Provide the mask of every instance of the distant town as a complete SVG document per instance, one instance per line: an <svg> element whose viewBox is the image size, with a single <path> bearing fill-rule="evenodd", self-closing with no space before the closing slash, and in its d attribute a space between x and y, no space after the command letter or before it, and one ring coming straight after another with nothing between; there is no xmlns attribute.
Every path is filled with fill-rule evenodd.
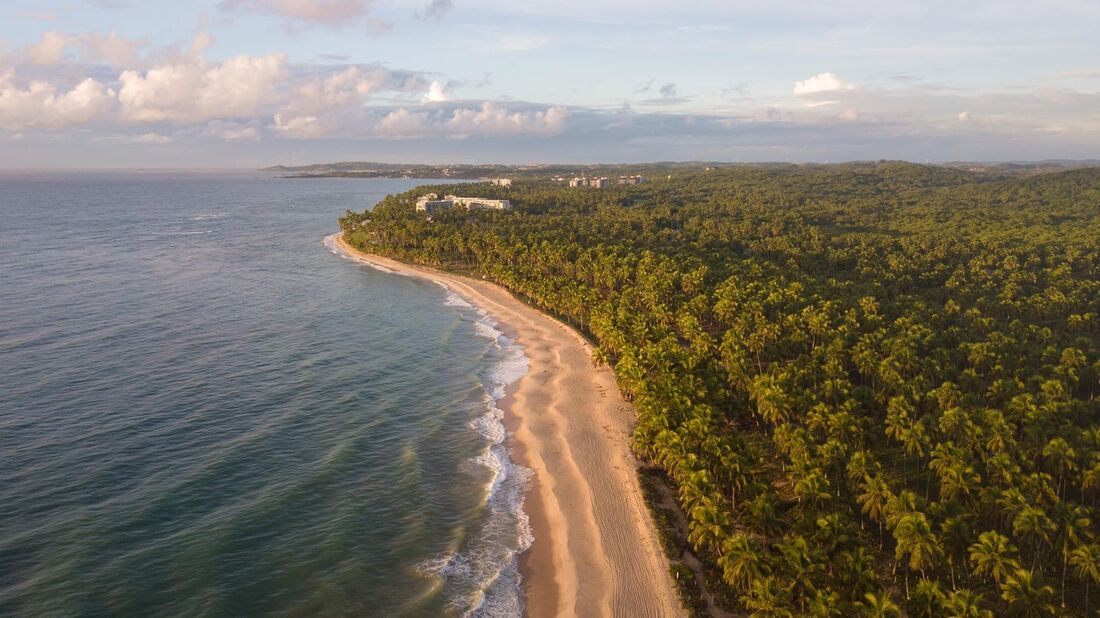
<svg viewBox="0 0 1100 618"><path fill-rule="evenodd" d="M608 176L590 178L586 177L572 177L568 181L570 187L582 187L605 188L611 186L612 182ZM638 185L644 183L644 177L640 175L632 175L628 176L619 176L614 184L621 185ZM566 180L564 177L553 177L554 181L562 182Z"/></svg>

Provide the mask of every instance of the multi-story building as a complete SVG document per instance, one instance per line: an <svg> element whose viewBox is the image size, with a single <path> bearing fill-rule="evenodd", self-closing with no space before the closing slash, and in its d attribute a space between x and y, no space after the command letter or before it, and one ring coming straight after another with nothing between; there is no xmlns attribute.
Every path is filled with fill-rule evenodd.
<svg viewBox="0 0 1100 618"><path fill-rule="evenodd" d="M417 211L431 213L437 210L452 208L456 206L463 207L468 210L485 209L506 210L510 209L510 201L475 197L463 197L452 195L446 195L443 199L439 199L437 194L429 193L417 199L416 206Z"/></svg>
<svg viewBox="0 0 1100 618"><path fill-rule="evenodd" d="M490 183L496 186L508 188L512 187L512 180L508 178L494 178L489 180Z"/></svg>

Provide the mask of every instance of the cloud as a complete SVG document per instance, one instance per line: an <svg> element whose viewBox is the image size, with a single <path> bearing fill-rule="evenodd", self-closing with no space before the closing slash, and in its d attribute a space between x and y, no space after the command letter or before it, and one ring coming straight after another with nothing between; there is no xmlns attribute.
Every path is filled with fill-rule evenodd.
<svg viewBox="0 0 1100 618"><path fill-rule="evenodd" d="M42 65L54 65L60 63L64 56L65 49L68 44L68 40L66 36L57 32L45 32L40 41L27 47L24 53L28 61L33 64Z"/></svg>
<svg viewBox="0 0 1100 618"><path fill-rule="evenodd" d="M20 87L14 83L14 72L0 70L0 127L11 128L55 128L82 125L101 119L113 108L115 93L94 79L85 79L66 92L49 83L41 81L32 81L25 87Z"/></svg>
<svg viewBox="0 0 1100 618"><path fill-rule="evenodd" d="M1078 69L1067 71L1063 71L1055 74L1054 77L1059 78L1084 78L1089 79L1096 78L1100 78L1100 68L1095 68L1091 69Z"/></svg>
<svg viewBox="0 0 1100 618"><path fill-rule="evenodd" d="M413 111L407 108L400 108L390 111L375 124L370 133L374 137L409 139L432 137L444 137L454 139L465 139L473 137L483 137L552 136L563 132L568 112L564 107L553 107L538 109L511 109L488 100L477 107L457 107L445 110Z"/></svg>
<svg viewBox="0 0 1100 618"><path fill-rule="evenodd" d="M510 111L491 102L485 102L477 109L456 109L451 118L444 123L449 134L456 137L479 136L540 135L552 135L558 133L563 129L567 113L566 108L554 106L542 111Z"/></svg>
<svg viewBox="0 0 1100 618"><path fill-rule="evenodd" d="M415 16L419 19L428 19L439 18L444 14L452 9L454 4L454 0L431 0L428 6L421 12Z"/></svg>
<svg viewBox="0 0 1100 618"><path fill-rule="evenodd" d="M643 100L640 103L644 105L677 105L690 101L692 97L686 96L680 96L677 85L674 83L669 82L662 85L658 90L660 97ZM652 80L640 91L643 92L650 90L652 84Z"/></svg>
<svg viewBox="0 0 1100 618"><path fill-rule="evenodd" d="M130 141L137 143L161 145L171 143L175 141L173 137L151 132L133 137Z"/></svg>
<svg viewBox="0 0 1100 618"><path fill-rule="evenodd" d="M121 84L118 94L123 119L134 122L170 121L182 123L203 121L218 118L251 117L260 112L263 106L274 101L285 71L285 54L273 54L257 57L241 55L216 64L207 63L199 53L193 53L170 62L154 66L143 73L131 70L124 71L119 78ZM209 37L197 36L193 49L200 51L209 44Z"/></svg>
<svg viewBox="0 0 1100 618"><path fill-rule="evenodd" d="M329 133L329 129L325 127L316 115L302 116L294 116L286 115L282 112L276 112L273 117L275 130L290 137L301 138L305 139L322 137Z"/></svg>
<svg viewBox="0 0 1100 618"><path fill-rule="evenodd" d="M94 62L101 61L114 66L122 66L131 65L137 62L138 51L146 45L145 41L122 37L114 33L103 36L88 34L79 36L76 40L77 45L81 48L82 58L86 61Z"/></svg>
<svg viewBox="0 0 1100 618"><path fill-rule="evenodd" d="M44 33L39 41L26 47L23 54L28 63L43 66L51 66L59 64L67 59L66 52L70 50L76 50L81 61L96 63L102 62L112 66L122 66L131 65L137 62L139 50L146 45L146 41L123 37L113 33L102 35L92 33L68 34L50 31Z"/></svg>
<svg viewBox="0 0 1100 618"><path fill-rule="evenodd" d="M741 82L730 87L722 89L721 95L725 96L747 97L750 93L748 85L746 82Z"/></svg>
<svg viewBox="0 0 1100 618"><path fill-rule="evenodd" d="M203 136L212 137L229 142L249 142L261 140L261 126L259 120L253 120L238 122L232 121L216 120L209 123L202 133Z"/></svg>
<svg viewBox="0 0 1100 618"><path fill-rule="evenodd" d="M826 72L814 76L808 79L796 82L793 91L795 95L802 96L820 93L847 90L852 90L856 87L852 84L844 82L831 72Z"/></svg>
<svg viewBox="0 0 1100 618"><path fill-rule="evenodd" d="M340 26L366 17L372 5L372 0L224 0L220 5L224 10L260 13L280 16L293 23L309 25Z"/></svg>
<svg viewBox="0 0 1100 618"><path fill-rule="evenodd" d="M430 86L428 91L424 96L422 100L423 103L430 103L443 102L448 100L444 86L438 81L433 81Z"/></svg>
<svg viewBox="0 0 1100 618"><path fill-rule="evenodd" d="M380 66L367 65L361 66L354 65L322 75L315 74L305 77L295 89L292 96L280 106L273 117L275 130L284 135L300 138L320 137L352 128L364 122L365 104L376 91L403 92L411 90L424 91L421 80L404 73L395 73Z"/></svg>

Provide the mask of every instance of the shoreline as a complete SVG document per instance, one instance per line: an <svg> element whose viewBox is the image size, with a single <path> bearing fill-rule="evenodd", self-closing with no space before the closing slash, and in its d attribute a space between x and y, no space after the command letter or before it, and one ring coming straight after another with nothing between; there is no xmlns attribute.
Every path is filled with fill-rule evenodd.
<svg viewBox="0 0 1100 618"><path fill-rule="evenodd" d="M524 497L524 509L529 517L534 540L530 548L518 556L526 616L535 617L569 615L602 616L684 616L655 528L643 498L629 441L634 419L633 410L620 395L611 369L592 365L590 344L571 328L520 301L499 285L360 252L337 235L333 238L340 250L384 269L433 281L485 311L522 347L529 362L528 372L506 389L506 396L496 403L504 413L509 448L517 463L534 473Z"/></svg>

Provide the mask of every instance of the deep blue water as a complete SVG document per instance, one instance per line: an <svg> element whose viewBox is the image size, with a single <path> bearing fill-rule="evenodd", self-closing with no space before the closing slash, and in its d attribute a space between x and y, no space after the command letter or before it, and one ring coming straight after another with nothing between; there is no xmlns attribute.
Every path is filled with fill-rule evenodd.
<svg viewBox="0 0 1100 618"><path fill-rule="evenodd" d="M0 616L174 616L511 614L517 612L514 554L523 544L523 515L516 511L523 478L507 466L490 393L521 369L515 349L477 312L432 283L377 271L333 254L322 242L345 209L367 209L386 194L418 185L412 180L278 180L260 174L125 174L0 175Z"/></svg>

